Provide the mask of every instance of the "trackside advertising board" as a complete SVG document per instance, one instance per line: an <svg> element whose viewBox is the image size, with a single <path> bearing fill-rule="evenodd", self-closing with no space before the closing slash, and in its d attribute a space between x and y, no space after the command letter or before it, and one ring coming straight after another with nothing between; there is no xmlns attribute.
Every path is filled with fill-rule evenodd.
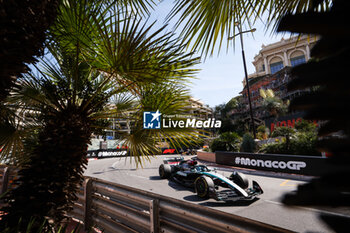
<svg viewBox="0 0 350 233"><path fill-rule="evenodd" d="M87 153L87 158L97 158L99 159L104 158L121 157L125 157L129 154L127 150L119 149L103 149L99 150L89 150Z"/></svg>
<svg viewBox="0 0 350 233"><path fill-rule="evenodd" d="M162 154L166 154L164 155L171 154L176 154L177 153L176 149L168 148L161 148L162 152Z"/></svg>
<svg viewBox="0 0 350 233"><path fill-rule="evenodd" d="M100 159L104 158L123 157L129 156L129 152L127 150L123 149L101 149L97 150L91 150L87 151L87 158L95 158ZM162 148L162 154L166 155L169 154L175 154L177 153L175 149L167 148Z"/></svg>
<svg viewBox="0 0 350 233"><path fill-rule="evenodd" d="M282 173L297 174L303 175L318 176L327 172L335 170L335 166L329 163L329 159L315 156L284 155L276 154L260 154L246 153L224 152L215 152L216 159L216 163L220 164L252 169L270 171ZM340 169L338 165L337 169Z"/></svg>

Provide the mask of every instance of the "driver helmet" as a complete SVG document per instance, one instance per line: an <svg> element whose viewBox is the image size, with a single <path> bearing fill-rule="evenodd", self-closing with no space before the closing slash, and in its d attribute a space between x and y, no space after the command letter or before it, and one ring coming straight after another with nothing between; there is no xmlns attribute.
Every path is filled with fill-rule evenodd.
<svg viewBox="0 0 350 233"><path fill-rule="evenodd" d="M187 161L188 165L191 166L195 166L197 163L198 162L194 160L191 160Z"/></svg>

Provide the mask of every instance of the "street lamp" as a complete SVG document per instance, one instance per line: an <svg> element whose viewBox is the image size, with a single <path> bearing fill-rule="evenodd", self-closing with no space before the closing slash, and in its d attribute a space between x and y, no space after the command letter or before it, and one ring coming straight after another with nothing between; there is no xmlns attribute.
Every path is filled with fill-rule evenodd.
<svg viewBox="0 0 350 233"><path fill-rule="evenodd" d="M240 39L241 45L243 62L244 68L246 85L247 89L248 100L249 104L250 114L252 124L253 132L254 139L256 139L256 132L253 114L252 106L251 102L249 85L246 64L244 49L243 42L243 38L242 34L245 33L250 32L254 32L257 30L254 28L249 30L243 31L242 32L240 23L236 22L235 21L234 25L237 26L239 33L235 34L234 36L227 38L230 40L234 38L239 35L240 35Z"/></svg>

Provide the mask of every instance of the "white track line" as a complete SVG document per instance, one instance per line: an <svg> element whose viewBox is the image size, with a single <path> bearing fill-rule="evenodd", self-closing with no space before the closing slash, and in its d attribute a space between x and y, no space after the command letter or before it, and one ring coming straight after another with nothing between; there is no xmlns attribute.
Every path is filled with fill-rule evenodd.
<svg viewBox="0 0 350 233"><path fill-rule="evenodd" d="M308 207L297 206L293 206L291 207L287 206L282 203L268 200L263 200L266 202L283 206L287 208L294 208L316 212L325 214L334 215L342 217L350 218L350 216L348 215L332 212L324 210L317 209Z"/></svg>

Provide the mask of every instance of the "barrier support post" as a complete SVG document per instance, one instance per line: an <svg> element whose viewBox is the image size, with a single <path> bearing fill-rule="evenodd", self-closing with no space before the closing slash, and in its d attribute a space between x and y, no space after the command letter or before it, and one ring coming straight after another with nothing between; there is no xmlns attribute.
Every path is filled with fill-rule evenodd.
<svg viewBox="0 0 350 233"><path fill-rule="evenodd" d="M91 220L92 222L91 215L91 211L92 193L92 179L89 179L89 178L84 181L84 197L85 201L84 206L84 228L85 230L89 230L89 229L92 225Z"/></svg>
<svg viewBox="0 0 350 233"><path fill-rule="evenodd" d="M157 199L153 199L155 200L150 200L149 207L150 205L150 232L153 233L158 233L159 231L160 226L159 219L159 200Z"/></svg>
<svg viewBox="0 0 350 233"><path fill-rule="evenodd" d="M9 176L10 169L9 167L5 167L4 170L2 180L2 185L0 194L2 194L6 192L8 188Z"/></svg>

